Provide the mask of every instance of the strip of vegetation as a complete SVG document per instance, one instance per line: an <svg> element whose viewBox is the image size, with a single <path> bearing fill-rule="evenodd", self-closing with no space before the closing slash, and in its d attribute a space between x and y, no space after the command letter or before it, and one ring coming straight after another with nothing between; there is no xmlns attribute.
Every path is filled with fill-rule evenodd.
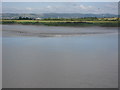
<svg viewBox="0 0 120 90"><path fill-rule="evenodd" d="M75 21L67 20L2 20L2 24L16 24L31 25L40 25L55 26L96 26L111 27L118 27L119 24L117 23L120 23L120 20L119 22L117 21L101 21L97 20L95 21L91 21L87 20L89 21L85 21L73 20Z"/></svg>

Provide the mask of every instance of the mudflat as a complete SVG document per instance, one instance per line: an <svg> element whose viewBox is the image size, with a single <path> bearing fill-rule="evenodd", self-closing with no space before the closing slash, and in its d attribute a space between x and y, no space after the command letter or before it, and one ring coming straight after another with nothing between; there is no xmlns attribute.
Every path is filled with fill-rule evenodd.
<svg viewBox="0 0 120 90"><path fill-rule="evenodd" d="M4 25L2 26L3 30L3 37L6 36L4 37L15 36L32 36L43 37L47 37L62 36L75 36L84 35L99 34L115 33L117 33L117 27L70 27L54 26L49 26L33 25Z"/></svg>

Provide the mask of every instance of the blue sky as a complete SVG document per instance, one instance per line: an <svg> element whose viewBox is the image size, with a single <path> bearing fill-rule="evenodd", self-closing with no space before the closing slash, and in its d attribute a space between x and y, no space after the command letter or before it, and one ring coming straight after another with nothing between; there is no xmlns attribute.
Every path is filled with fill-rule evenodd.
<svg viewBox="0 0 120 90"><path fill-rule="evenodd" d="M102 14L106 13L113 14L117 14L118 12L118 3L116 2L3 2L2 5L2 10L3 8L2 12L5 13L81 13L85 14L87 13Z"/></svg>

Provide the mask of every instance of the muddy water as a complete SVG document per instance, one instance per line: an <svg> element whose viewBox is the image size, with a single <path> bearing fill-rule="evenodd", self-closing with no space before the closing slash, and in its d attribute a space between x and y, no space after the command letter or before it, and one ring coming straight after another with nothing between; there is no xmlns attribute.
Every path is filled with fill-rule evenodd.
<svg viewBox="0 0 120 90"><path fill-rule="evenodd" d="M117 32L117 28L88 27L81 27L83 28L77 27L57 27L35 26L29 26L29 27L25 25L24 26L20 25L4 25L3 28L3 88L117 88L118 86L118 38L116 32ZM44 35L48 35L48 33L56 33L54 34L55 36L57 32L60 35L67 33L69 33L73 35L73 33L80 33L81 35L81 32L86 34L91 33L102 32L102 33L98 33L94 35L87 35L83 36L75 35L70 37L41 37L40 33L44 33ZM18 31L27 32L27 36L26 34L17 32ZM39 33L39 37L34 34L35 33ZM28 33L32 33L32 35L31 35Z"/></svg>

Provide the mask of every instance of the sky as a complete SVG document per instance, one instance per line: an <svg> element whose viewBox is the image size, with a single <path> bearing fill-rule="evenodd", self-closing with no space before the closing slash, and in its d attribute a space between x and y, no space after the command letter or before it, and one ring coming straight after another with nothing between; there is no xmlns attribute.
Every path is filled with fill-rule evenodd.
<svg viewBox="0 0 120 90"><path fill-rule="evenodd" d="M97 14L118 14L118 3L116 2L2 2L2 13L38 13L36 14L40 13L38 14L43 13L77 13L90 14L88 13Z"/></svg>

